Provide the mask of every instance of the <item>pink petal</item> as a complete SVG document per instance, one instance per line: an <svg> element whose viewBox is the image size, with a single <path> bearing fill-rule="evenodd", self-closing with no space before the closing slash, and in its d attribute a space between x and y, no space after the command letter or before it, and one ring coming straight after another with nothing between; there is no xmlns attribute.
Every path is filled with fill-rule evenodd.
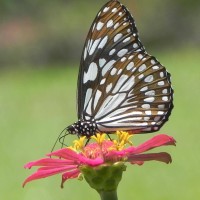
<svg viewBox="0 0 200 200"><path fill-rule="evenodd" d="M120 151L112 150L113 151L109 151L105 156L105 160L110 161L115 161L119 160L124 157L126 156L127 152L123 151L125 150Z"/></svg>
<svg viewBox="0 0 200 200"><path fill-rule="evenodd" d="M77 168L76 170L70 171L63 174L62 177L61 188L63 188L63 185L65 181L69 179L76 178L79 176L80 172Z"/></svg>
<svg viewBox="0 0 200 200"><path fill-rule="evenodd" d="M72 150L68 148L65 148L58 150L49 154L46 155L49 156L55 156L63 158L67 160L71 160L78 161L79 159L79 154Z"/></svg>
<svg viewBox="0 0 200 200"><path fill-rule="evenodd" d="M167 163L167 164L172 162L171 156L167 153L166 152L163 152L159 153L152 153L146 154L132 155L128 156L128 161L132 163L132 164L136 164L141 161L143 162L145 161L149 161L153 160Z"/></svg>
<svg viewBox="0 0 200 200"><path fill-rule="evenodd" d="M176 141L175 142L174 138L164 134L159 134L161 135L158 135L150 139L137 147L130 147L125 150L125 152L134 154L138 154L149 150L160 146L171 145L175 145Z"/></svg>
<svg viewBox="0 0 200 200"><path fill-rule="evenodd" d="M46 158L42 159L35 161L27 163L24 167L25 168L29 168L29 169L34 166L56 166L61 165L59 166L66 165L72 165L76 164L76 162L72 160L67 160L55 159L49 158Z"/></svg>
<svg viewBox="0 0 200 200"><path fill-rule="evenodd" d="M50 154L47 155L50 156L56 156L69 160L73 160L75 165L75 163L78 164L85 164L93 166L99 165L103 163L103 159L100 158L92 159L87 158L81 154L79 154L70 149L66 148L64 149L63 149L53 152Z"/></svg>
<svg viewBox="0 0 200 200"><path fill-rule="evenodd" d="M31 181L43 178L47 178L46 177L54 175L60 173L70 170L72 170L77 169L77 165L72 165L74 166L68 166L56 168L54 168L47 170L40 170L40 169L36 172L34 173L25 180L23 184L23 188L25 185L25 184Z"/></svg>
<svg viewBox="0 0 200 200"><path fill-rule="evenodd" d="M100 165L104 163L104 160L101 158L97 158L93 159L87 158L81 155L80 155L79 159L81 164L83 164L91 166L96 166Z"/></svg>
<svg viewBox="0 0 200 200"><path fill-rule="evenodd" d="M129 163L134 164L140 165L140 166L144 164L144 161L133 161Z"/></svg>
<svg viewBox="0 0 200 200"><path fill-rule="evenodd" d="M38 168L37 172L38 171L42 171L43 169L43 171L57 168L57 169L65 167L61 165L62 166L49 166L45 167L47 166ZM69 167L76 166L78 167L78 165L68 165ZM65 166L66 168L66 165Z"/></svg>

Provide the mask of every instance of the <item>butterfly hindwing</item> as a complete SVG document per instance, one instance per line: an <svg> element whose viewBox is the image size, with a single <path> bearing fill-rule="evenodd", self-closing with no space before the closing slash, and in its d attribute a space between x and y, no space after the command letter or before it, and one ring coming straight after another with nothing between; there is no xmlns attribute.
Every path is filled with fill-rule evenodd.
<svg viewBox="0 0 200 200"><path fill-rule="evenodd" d="M131 55L125 56L120 61L115 64L107 76L107 82L105 82L105 98L99 101L99 105L97 113L95 113L95 118L97 121L98 126L101 131L128 130L140 130L140 132L149 132L158 130L167 120L172 108L172 93L170 81L170 75L167 73L165 68L153 57L143 52L138 52Z"/></svg>

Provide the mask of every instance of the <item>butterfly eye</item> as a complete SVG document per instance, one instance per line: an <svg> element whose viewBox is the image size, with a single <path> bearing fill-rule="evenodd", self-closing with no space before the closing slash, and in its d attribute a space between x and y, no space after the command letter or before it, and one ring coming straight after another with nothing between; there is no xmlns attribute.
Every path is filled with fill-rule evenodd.
<svg viewBox="0 0 200 200"><path fill-rule="evenodd" d="M78 117L79 121L68 127L68 133L80 136L85 136L89 138L97 132L103 132L110 133L119 130L125 130L134 133L140 133L151 132L159 130L166 121L167 121L173 107L173 91L171 87L170 76L165 67L154 57L147 53L138 36L138 32L133 18L125 6L115 0L111 0L101 8L92 24L85 42L81 59L78 81L77 103L78 111Z"/></svg>

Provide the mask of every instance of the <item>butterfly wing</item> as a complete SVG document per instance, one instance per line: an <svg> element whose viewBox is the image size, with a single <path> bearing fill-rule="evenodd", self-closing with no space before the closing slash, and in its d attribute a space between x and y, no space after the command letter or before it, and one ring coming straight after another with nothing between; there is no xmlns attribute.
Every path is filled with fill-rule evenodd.
<svg viewBox="0 0 200 200"><path fill-rule="evenodd" d="M169 117L172 107L172 99L173 91L171 88L170 77L165 68L157 61L155 57L148 55L145 51L143 46L138 37L138 33L135 24L134 20L128 10L117 1L114 0L109 2L100 10L93 23L88 34L83 51L81 61L78 82L78 115L79 119L88 120L95 119L99 132L110 132L118 130L127 130L143 132L155 131L159 129Z"/></svg>

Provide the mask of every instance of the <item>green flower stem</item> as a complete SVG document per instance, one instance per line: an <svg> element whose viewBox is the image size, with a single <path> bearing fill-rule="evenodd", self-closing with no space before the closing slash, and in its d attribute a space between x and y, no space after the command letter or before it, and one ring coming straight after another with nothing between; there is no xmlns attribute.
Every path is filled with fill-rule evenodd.
<svg viewBox="0 0 200 200"><path fill-rule="evenodd" d="M106 163L102 165L95 167L86 166L82 166L80 169L85 179L90 186L98 192L101 198L101 200L117 200L117 188L120 181L121 181L123 172L126 170L126 165L125 167L124 162L117 162L115 163Z"/></svg>
<svg viewBox="0 0 200 200"><path fill-rule="evenodd" d="M117 193L117 191L115 190L111 191L101 191L99 192L101 199L102 200L118 200Z"/></svg>

